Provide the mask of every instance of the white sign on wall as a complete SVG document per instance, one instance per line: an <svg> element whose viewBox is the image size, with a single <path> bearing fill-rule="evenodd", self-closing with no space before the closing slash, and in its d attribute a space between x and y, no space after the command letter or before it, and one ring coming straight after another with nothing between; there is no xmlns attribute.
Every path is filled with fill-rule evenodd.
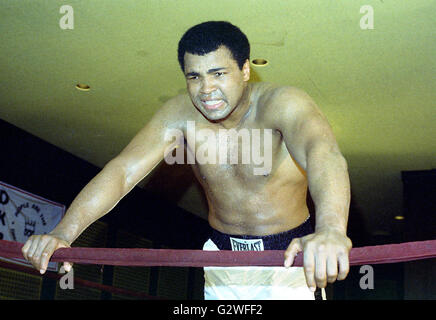
<svg viewBox="0 0 436 320"><path fill-rule="evenodd" d="M28 238L35 234L46 234L53 230L62 218L65 212L65 206L61 204L51 201L25 191L2 182L0 182L0 240L4 240L15 241L25 243ZM0 258L0 259L28 266L32 266L24 259L12 259ZM50 262L48 266L48 270L57 272L58 264L54 262Z"/></svg>

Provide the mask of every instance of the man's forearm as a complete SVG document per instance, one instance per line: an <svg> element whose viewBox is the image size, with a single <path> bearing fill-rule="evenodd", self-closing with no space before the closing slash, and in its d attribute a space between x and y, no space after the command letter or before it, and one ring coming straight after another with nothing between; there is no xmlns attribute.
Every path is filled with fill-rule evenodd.
<svg viewBox="0 0 436 320"><path fill-rule="evenodd" d="M114 161L110 161L98 175L93 178L77 196L71 204L62 220L50 234L61 238L71 244L88 226L110 211L121 199L127 193L126 186L124 169Z"/></svg>
<svg viewBox="0 0 436 320"><path fill-rule="evenodd" d="M320 231L328 229L333 229L346 234L350 201L350 184L346 160L339 152L323 152L321 151L314 154L308 161L307 173L310 193L314 202L316 211L316 222L315 231Z"/></svg>

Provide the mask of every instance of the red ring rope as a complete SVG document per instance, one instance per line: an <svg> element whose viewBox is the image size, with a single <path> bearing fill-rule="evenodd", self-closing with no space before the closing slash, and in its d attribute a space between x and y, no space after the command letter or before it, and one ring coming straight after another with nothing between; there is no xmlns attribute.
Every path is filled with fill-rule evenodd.
<svg viewBox="0 0 436 320"><path fill-rule="evenodd" d="M271 250L255 252L251 251L230 251L226 250L216 251L189 250L153 249L94 248L59 248L52 256L51 261L58 262L68 262L84 264L93 264L127 266L168 266L191 267L218 266L284 266L284 250ZM349 257L350 265L376 264L405 262L415 260L436 258L436 240L412 242L362 247L352 249ZM21 251L23 244L18 242L0 240L0 257L11 258L23 258ZM295 258L293 266L302 266L303 258L301 253Z"/></svg>

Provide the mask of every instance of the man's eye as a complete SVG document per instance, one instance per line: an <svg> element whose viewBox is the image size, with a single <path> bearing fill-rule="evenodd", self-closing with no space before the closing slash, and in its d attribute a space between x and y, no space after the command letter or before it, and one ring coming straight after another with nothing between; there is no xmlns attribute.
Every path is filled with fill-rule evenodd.
<svg viewBox="0 0 436 320"><path fill-rule="evenodd" d="M188 80L197 80L198 78L198 76L192 76L188 77Z"/></svg>
<svg viewBox="0 0 436 320"><path fill-rule="evenodd" d="M217 72L214 74L218 77L219 77L223 75L225 74L222 72Z"/></svg>

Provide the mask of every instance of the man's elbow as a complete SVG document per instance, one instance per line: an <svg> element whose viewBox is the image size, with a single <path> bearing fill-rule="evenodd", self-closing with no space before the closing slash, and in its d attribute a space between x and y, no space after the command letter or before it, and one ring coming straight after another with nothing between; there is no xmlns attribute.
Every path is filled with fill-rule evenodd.
<svg viewBox="0 0 436 320"><path fill-rule="evenodd" d="M307 154L308 163L316 166L317 167L321 165L321 167L335 167L340 169L341 171L348 172L348 164L346 159L341 152L337 146L333 146L325 143L319 143L310 148Z"/></svg>
<svg viewBox="0 0 436 320"><path fill-rule="evenodd" d="M308 159L314 159L318 160L325 159L331 159L340 162L346 162L345 158L342 154L337 146L323 141L319 141L310 143L306 147L306 154Z"/></svg>
<svg viewBox="0 0 436 320"><path fill-rule="evenodd" d="M330 165L336 167L340 172L347 173L348 171L348 165L347 161L343 155L340 151L336 150L331 152L328 157L330 160Z"/></svg>
<svg viewBox="0 0 436 320"><path fill-rule="evenodd" d="M344 170L344 171L348 171L348 164L346 159L340 151L338 151L334 153L334 157L335 157L338 164L339 165L341 165Z"/></svg>
<svg viewBox="0 0 436 320"><path fill-rule="evenodd" d="M128 181L128 173L126 167L120 159L114 158L106 164L104 168L103 167L103 171L106 177L112 181L112 183L115 183L118 191L119 189L120 196L124 196L130 188Z"/></svg>

